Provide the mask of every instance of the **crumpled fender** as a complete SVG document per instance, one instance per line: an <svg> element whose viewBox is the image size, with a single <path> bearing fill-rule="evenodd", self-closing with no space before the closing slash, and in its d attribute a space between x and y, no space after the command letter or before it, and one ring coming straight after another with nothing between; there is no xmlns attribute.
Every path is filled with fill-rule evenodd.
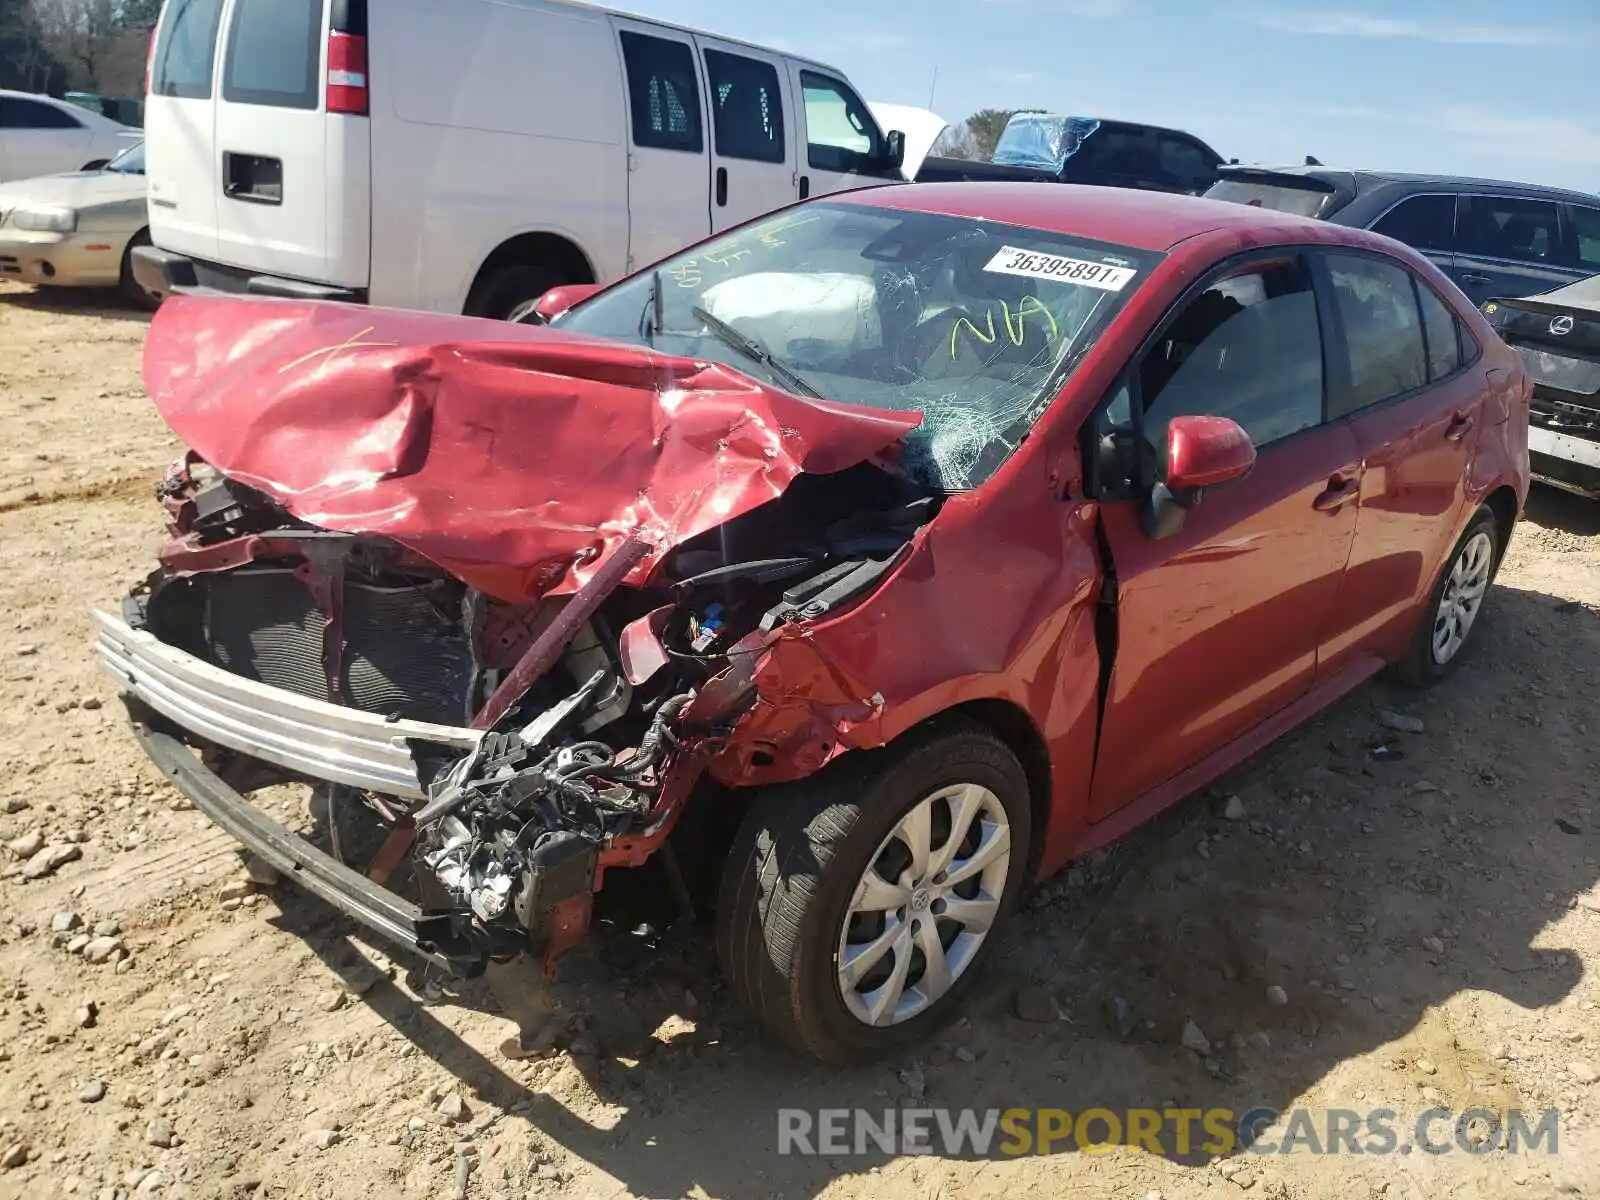
<svg viewBox="0 0 1600 1200"><path fill-rule="evenodd" d="M640 584L670 548L779 496L798 474L838 472L881 453L921 422L921 415L798 398L727 367L549 329L454 316L338 304L255 298L173 296L157 311L145 346L144 377L157 409L179 437L216 470L263 492L299 519L329 530L387 537L418 552L486 594L514 603L574 591L626 540L638 535L652 547L624 582Z"/></svg>

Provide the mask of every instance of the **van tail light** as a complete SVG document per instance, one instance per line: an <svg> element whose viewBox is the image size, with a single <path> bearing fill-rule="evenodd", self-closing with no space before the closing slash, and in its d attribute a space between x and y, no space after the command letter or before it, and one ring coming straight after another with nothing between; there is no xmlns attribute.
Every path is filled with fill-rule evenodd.
<svg viewBox="0 0 1600 1200"><path fill-rule="evenodd" d="M369 115L369 97L367 79L367 40L365 36L333 31L329 36L327 60L326 112L353 115Z"/></svg>
<svg viewBox="0 0 1600 1200"><path fill-rule="evenodd" d="M144 83L144 91L147 97L150 93L153 80L153 71L157 42L158 27L151 30L148 44Z"/></svg>

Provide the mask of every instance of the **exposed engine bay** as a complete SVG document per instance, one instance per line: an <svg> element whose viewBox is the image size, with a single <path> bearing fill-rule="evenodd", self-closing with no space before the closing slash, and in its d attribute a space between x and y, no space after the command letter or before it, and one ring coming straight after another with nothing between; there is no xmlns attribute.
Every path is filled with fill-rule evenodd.
<svg viewBox="0 0 1600 1200"><path fill-rule="evenodd" d="M863 597L885 576L940 503L882 464L862 463L829 475L800 474L778 497L671 548L640 584L623 581L644 553L643 542L627 542L578 590L524 604L497 599L387 538L326 531L292 516L263 492L215 472L192 454L173 468L159 489L171 534L159 568L123 604L126 624L215 668L274 689L403 722L479 731L474 749L408 736L419 795L340 787L340 798L362 808L387 840L371 863L345 863L383 884L408 864L422 913L422 946L470 974L487 961L531 950L551 962L582 937L607 868L639 866L662 847L705 770L755 697L748 675L767 638ZM200 753L207 766L239 793L285 782L319 782L145 713Z"/></svg>

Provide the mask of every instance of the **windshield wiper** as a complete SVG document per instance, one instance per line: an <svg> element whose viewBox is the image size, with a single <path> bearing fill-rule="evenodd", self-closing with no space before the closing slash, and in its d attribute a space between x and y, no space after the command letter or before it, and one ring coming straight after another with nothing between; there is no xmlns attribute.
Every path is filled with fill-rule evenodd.
<svg viewBox="0 0 1600 1200"><path fill-rule="evenodd" d="M653 345L655 335L661 331L663 320L663 298L661 288L661 273L659 269L652 272L645 306L640 313L639 324L639 335Z"/></svg>
<svg viewBox="0 0 1600 1200"><path fill-rule="evenodd" d="M768 368L774 375L778 376L791 391L816 399L824 399L823 395L796 372L776 358L766 346L753 337L741 332L699 306L691 309L692 315L727 345Z"/></svg>

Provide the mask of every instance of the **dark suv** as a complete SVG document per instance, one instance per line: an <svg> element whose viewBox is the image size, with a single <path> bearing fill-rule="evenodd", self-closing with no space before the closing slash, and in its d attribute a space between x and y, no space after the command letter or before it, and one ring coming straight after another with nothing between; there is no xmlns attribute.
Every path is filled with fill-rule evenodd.
<svg viewBox="0 0 1600 1200"><path fill-rule="evenodd" d="M1434 261L1479 307L1490 299L1521 297L1549 290L1600 273L1600 196L1531 185L1457 177L1341 170L1312 166L1277 169L1224 166L1206 196L1310 216L1375 231L1415 247Z"/></svg>

